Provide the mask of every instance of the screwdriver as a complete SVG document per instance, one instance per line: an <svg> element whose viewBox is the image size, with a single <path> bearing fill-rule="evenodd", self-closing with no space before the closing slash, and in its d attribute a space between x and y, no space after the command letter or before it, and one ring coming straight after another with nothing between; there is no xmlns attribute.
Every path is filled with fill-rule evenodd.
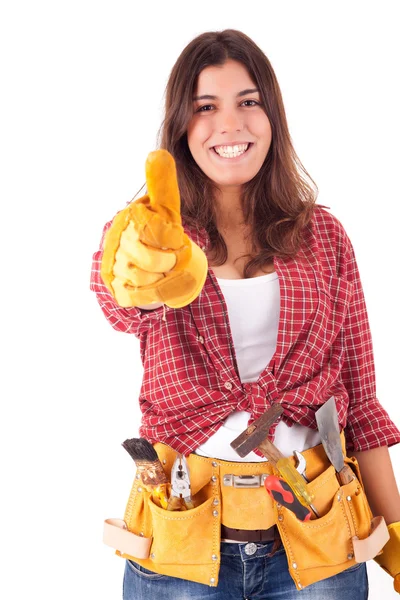
<svg viewBox="0 0 400 600"><path fill-rule="evenodd" d="M304 478L301 476L293 465L290 459L285 457L276 446L275 446L266 438L258 445L258 449L265 455L278 471L281 476L288 485L299 501L304 507L308 508L311 504L314 498L314 496L307 490Z"/></svg>
<svg viewBox="0 0 400 600"><path fill-rule="evenodd" d="M311 516L311 512L301 503L293 492L291 488L285 480L273 475L269 475L264 481L264 485L267 491L275 501L284 506L293 512L300 521L308 521Z"/></svg>

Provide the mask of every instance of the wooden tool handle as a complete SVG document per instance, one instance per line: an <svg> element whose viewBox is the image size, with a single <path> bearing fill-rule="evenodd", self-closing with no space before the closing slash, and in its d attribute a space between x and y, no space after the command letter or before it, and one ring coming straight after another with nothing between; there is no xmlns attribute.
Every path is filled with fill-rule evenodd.
<svg viewBox="0 0 400 600"><path fill-rule="evenodd" d="M284 456L279 450L279 449L271 443L267 437L258 445L258 448L271 463L275 466L279 459L284 458Z"/></svg>
<svg viewBox="0 0 400 600"><path fill-rule="evenodd" d="M343 468L336 474L338 474L338 478L341 485L345 485L349 483L355 479L355 475L352 469L346 464L345 464Z"/></svg>

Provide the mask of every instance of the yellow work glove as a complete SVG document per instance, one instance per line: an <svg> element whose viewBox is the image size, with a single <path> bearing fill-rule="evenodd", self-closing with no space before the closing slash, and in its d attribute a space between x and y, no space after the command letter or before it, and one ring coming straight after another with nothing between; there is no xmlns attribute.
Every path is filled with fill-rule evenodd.
<svg viewBox="0 0 400 600"><path fill-rule="evenodd" d="M101 277L118 304L122 307L142 306L161 302L172 308L179 308L187 305L199 295L206 279L208 267L207 259L203 251L184 233L180 212L180 197L174 159L168 151L162 149L149 153L146 162L146 179L148 194L133 202L116 215L105 237L101 268Z"/></svg>
<svg viewBox="0 0 400 600"><path fill-rule="evenodd" d="M394 590L400 594L400 521L388 525L387 527L389 531L390 537L389 541L385 545L381 554L380 554L373 559L388 573L394 578Z"/></svg>

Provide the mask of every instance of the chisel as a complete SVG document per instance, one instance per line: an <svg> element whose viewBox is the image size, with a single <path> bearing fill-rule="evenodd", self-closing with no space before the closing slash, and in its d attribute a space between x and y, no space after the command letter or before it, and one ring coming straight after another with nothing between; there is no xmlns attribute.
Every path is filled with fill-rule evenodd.
<svg viewBox="0 0 400 600"><path fill-rule="evenodd" d="M335 468L340 485L345 485L355 479L355 474L347 463L344 462L337 411L334 396L324 403L315 413L318 429L321 436L322 443L328 458Z"/></svg>

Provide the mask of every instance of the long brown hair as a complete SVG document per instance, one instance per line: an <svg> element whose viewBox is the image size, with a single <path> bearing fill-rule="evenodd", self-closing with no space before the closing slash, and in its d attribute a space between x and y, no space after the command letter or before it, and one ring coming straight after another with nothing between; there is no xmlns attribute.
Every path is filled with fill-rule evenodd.
<svg viewBox="0 0 400 600"><path fill-rule="evenodd" d="M223 65L228 58L242 63L260 91L261 102L270 121L272 132L272 142L264 163L255 177L242 186L241 203L245 222L249 227L253 251L245 267L244 277L251 277L257 269L271 263L272 256L288 257L296 255L302 239L302 231L311 219L318 192L318 188L303 166L294 150L289 132L280 89L273 69L268 59L254 41L238 30L228 29L218 32L206 32L196 37L185 47L172 69L165 89L165 116L158 134L159 147L167 149L175 159L181 196L181 212L184 223L206 229L210 238L210 249L209 258L216 264L223 264L227 258L227 247L216 226L213 182L202 171L192 157L187 140L187 126L193 114L192 98L200 72L207 66ZM313 189L307 179L314 185Z"/></svg>

